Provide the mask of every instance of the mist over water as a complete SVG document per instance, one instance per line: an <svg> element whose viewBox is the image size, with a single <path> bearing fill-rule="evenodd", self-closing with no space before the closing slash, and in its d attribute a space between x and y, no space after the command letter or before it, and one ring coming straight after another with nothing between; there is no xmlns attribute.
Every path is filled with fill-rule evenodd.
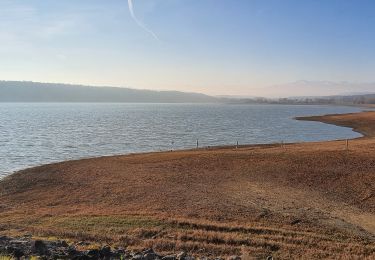
<svg viewBox="0 0 375 260"><path fill-rule="evenodd" d="M16 170L48 163L74 159L140 152L190 148L194 148L198 138L200 146L233 145L238 140L240 144L286 142L313 141L352 138L361 136L350 129L316 122L298 121L292 119L297 116L320 115L324 114L358 112L362 109L350 107L314 106L260 105L186 104L96 104L88 103L84 104L48 103L0 103L0 178Z"/></svg>

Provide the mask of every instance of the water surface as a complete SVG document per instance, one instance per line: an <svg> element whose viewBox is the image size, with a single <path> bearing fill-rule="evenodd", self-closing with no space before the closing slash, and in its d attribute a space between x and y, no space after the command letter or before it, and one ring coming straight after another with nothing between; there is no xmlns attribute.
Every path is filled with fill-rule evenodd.
<svg viewBox="0 0 375 260"><path fill-rule="evenodd" d="M350 129L316 122L298 121L292 119L297 116L319 115L337 113L357 112L362 109L351 107L325 106L251 105L198 104L96 104L88 103L84 104L48 103L0 103L0 176L4 176L14 171L32 166L71 159L140 152L190 148L194 148L198 138L200 146L210 146L235 144L238 140L240 144L331 140L357 137L361 135L354 132Z"/></svg>

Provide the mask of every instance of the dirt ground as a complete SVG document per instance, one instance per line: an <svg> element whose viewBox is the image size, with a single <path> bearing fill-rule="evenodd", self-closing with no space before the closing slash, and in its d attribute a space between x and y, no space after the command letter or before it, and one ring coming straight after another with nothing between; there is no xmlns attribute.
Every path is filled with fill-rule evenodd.
<svg viewBox="0 0 375 260"><path fill-rule="evenodd" d="M278 259L297 258L301 259L322 258L350 259L357 258L375 259L375 112L303 118L302 120L313 120L350 127L366 136L349 141L347 149L345 140L325 142L244 146L237 149L230 147L116 156L65 162L38 167L18 172L0 181L0 234L12 235L31 234L35 236L75 240L85 240L101 244L106 243L134 248L152 247L161 252L170 252L185 250L197 255L224 256L239 254L260 258L272 255Z"/></svg>

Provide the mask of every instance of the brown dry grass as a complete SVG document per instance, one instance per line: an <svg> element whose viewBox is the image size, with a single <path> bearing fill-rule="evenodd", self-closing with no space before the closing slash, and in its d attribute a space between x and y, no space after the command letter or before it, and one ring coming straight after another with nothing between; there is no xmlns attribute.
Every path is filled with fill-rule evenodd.
<svg viewBox="0 0 375 260"><path fill-rule="evenodd" d="M300 117L299 120L303 120L318 121L327 123L331 123L342 126L353 128L353 130L361 133L367 137L375 137L375 119L373 110L367 112L357 113L345 114L345 116L338 114L322 116Z"/></svg>
<svg viewBox="0 0 375 260"><path fill-rule="evenodd" d="M295 258L346 258L375 258L375 111L365 113L305 118L352 127L368 137L349 141L349 150L345 150L345 141L278 145L250 146L237 149L232 147L213 149L141 154L100 158L66 162L38 167L13 174L0 182L0 233L16 235L27 233L45 237L61 237L73 240L84 240L138 248L151 246L162 252L186 250L198 255L225 256L244 252L255 257L264 257L271 254L280 259Z"/></svg>

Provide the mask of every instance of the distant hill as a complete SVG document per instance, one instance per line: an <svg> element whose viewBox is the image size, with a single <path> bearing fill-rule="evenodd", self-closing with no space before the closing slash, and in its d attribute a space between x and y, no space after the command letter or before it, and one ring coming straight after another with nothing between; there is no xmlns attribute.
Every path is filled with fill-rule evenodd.
<svg viewBox="0 0 375 260"><path fill-rule="evenodd" d="M198 93L190 93L174 91L163 91L141 90L128 88L110 87L97 87L77 85L15 81L0 81L0 102L95 102L160 103L214 103L219 102L237 104L335 104L347 105L370 104L375 104L375 94L322 96L300 96L284 98L243 97L227 96L214 97Z"/></svg>
<svg viewBox="0 0 375 260"><path fill-rule="evenodd" d="M0 102L123 102L156 103L204 103L219 102L218 98L212 97L207 95L196 93L189 93L174 91L162 91L140 90L128 88L110 87L94 87L78 85L59 84L16 81L0 81Z"/></svg>

